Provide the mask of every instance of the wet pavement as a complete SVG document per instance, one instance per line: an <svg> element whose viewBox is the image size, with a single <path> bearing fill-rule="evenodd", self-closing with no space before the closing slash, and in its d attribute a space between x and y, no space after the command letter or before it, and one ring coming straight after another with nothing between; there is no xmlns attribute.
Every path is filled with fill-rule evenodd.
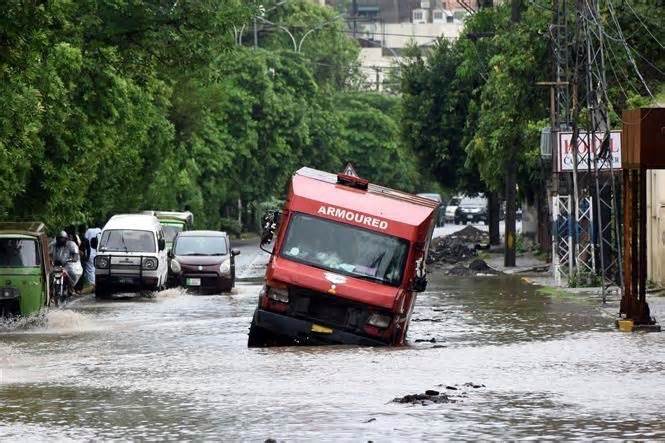
<svg viewBox="0 0 665 443"><path fill-rule="evenodd" d="M191 296L175 288L149 298L99 302L88 296L27 325L0 324L0 440L178 439L275 440L457 440L535 438L665 439L665 334L623 334L614 330L612 316L591 297L568 298L545 295L516 277L451 278L438 274L431 276L428 292L421 294L409 331L409 346L401 348L305 347L250 349L246 347L247 331L257 299L265 256L252 245L244 245L237 267L241 280L231 295ZM428 390L442 391L455 402L401 403L392 400ZM665 318L665 300L651 299L653 314Z"/></svg>

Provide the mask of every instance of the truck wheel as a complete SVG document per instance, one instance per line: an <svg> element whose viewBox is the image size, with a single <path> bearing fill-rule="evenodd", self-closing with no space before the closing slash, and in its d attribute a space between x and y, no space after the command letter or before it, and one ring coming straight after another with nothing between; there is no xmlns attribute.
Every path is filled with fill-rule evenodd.
<svg viewBox="0 0 665 443"><path fill-rule="evenodd" d="M110 297L110 293L109 289L105 287L98 284L95 287L95 298L100 299L106 299Z"/></svg>
<svg viewBox="0 0 665 443"><path fill-rule="evenodd" d="M247 348L265 347L268 345L268 341L269 335L264 329L259 327L252 321L249 332Z"/></svg>

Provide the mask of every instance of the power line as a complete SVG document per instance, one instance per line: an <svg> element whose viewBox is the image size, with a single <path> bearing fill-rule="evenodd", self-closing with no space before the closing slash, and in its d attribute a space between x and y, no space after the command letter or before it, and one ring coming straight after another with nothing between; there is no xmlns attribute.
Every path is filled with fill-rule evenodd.
<svg viewBox="0 0 665 443"><path fill-rule="evenodd" d="M640 80L644 86L649 96L653 99L654 97L649 87L643 77L633 57L628 44L623 35L621 27L615 15L614 8L612 4L612 0L607 0L608 9L610 13L611 18L615 25L619 36L628 56L629 60Z"/></svg>
<svg viewBox="0 0 665 443"><path fill-rule="evenodd" d="M632 7L630 4L630 0L623 3L623 4L627 5L630 10L644 28L654 40L661 48L665 49L665 46L662 44L645 24L642 20L641 18Z"/></svg>

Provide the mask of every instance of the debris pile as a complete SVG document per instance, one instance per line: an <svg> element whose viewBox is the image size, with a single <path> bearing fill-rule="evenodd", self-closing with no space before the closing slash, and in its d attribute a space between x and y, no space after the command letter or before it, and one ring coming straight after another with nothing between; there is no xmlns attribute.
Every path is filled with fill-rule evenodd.
<svg viewBox="0 0 665 443"><path fill-rule="evenodd" d="M443 262L451 264L455 264L477 256L477 249L488 249L489 241L489 234L468 224L466 227L452 234L435 241L430 250L428 258L428 263Z"/></svg>
<svg viewBox="0 0 665 443"><path fill-rule="evenodd" d="M434 390L428 390L422 394L411 394L400 397L394 398L392 402L404 404L407 403L416 405L417 404L425 406L432 404L439 403L454 403L457 401L451 398L447 395L438 391Z"/></svg>
<svg viewBox="0 0 665 443"><path fill-rule="evenodd" d="M462 386L456 385L452 386L443 384L437 385L440 387L448 391L454 391L449 394L432 389L426 390L425 393L417 394L411 394L401 397L397 397L392 400L393 403L407 404L427 406L427 405L447 403L455 403L467 397L467 393L464 392L464 388L472 388L474 389L485 388L485 384L479 384L471 382L466 382Z"/></svg>
<svg viewBox="0 0 665 443"><path fill-rule="evenodd" d="M447 271L447 275L460 276L474 276L479 274L490 275L499 274L500 272L490 267L484 260L480 259L474 259L469 263L468 267L461 264L459 264Z"/></svg>

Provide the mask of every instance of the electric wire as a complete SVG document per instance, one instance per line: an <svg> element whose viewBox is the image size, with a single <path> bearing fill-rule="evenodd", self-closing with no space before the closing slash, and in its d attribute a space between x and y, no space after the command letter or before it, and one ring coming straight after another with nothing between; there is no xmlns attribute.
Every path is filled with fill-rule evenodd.
<svg viewBox="0 0 665 443"><path fill-rule="evenodd" d="M619 36L629 58L629 60L632 66L648 94L653 100L654 97L652 93L650 89L638 67L633 57L632 53L628 44L624 37L623 32L615 14L614 7L612 4L612 0L607 0L608 10L613 21L615 25Z"/></svg>
<svg viewBox="0 0 665 443"><path fill-rule="evenodd" d="M639 15L637 13L630 4L630 1L625 1L623 4L627 6L638 20L642 26L659 46L664 49L665 49L665 47L656 37L646 25Z"/></svg>

